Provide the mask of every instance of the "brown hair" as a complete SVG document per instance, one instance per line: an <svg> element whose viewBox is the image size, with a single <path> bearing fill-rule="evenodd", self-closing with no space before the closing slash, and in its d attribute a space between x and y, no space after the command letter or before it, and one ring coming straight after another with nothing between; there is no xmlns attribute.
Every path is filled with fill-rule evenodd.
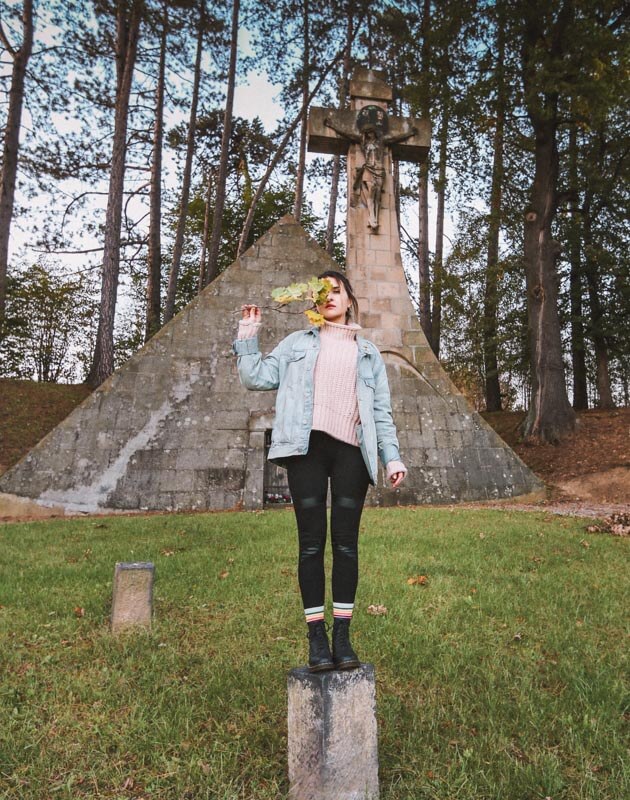
<svg viewBox="0 0 630 800"><path fill-rule="evenodd" d="M357 321L359 310L358 302L350 282L346 275L338 271L332 270L328 270L318 275L318 279L329 278L334 278L340 283L342 283L351 302L351 306L346 313L346 322L347 324L352 317Z"/></svg>

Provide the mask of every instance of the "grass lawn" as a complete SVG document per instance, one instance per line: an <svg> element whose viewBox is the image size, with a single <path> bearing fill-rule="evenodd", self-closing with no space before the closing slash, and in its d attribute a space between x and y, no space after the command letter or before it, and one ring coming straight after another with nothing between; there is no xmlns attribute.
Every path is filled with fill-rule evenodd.
<svg viewBox="0 0 630 800"><path fill-rule="evenodd" d="M43 800L50 798L125 798L171 800L275 800L286 797L286 673L305 662L307 646L295 573L296 548L292 511L269 512L75 519L0 526L0 799ZM628 540L586 532L586 521L519 512L434 509L369 509L364 514L361 547L361 578L353 628L358 655L376 666L382 800L626 800L629 796L627 669ZM156 564L155 621L152 633L112 639L107 626L115 561L152 561ZM370 603L387 606L387 615L371 616L365 611ZM428 580L409 585L408 578L421 575Z"/></svg>

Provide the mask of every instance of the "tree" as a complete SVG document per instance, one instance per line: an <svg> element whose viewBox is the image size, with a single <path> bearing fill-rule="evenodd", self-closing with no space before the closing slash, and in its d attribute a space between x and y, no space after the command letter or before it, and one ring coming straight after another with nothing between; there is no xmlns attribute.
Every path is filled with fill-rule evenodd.
<svg viewBox="0 0 630 800"><path fill-rule="evenodd" d="M197 116L201 75L201 60L203 49L204 35L206 31L206 15L205 0L200 0L197 28L196 53L193 74L193 84L189 119L187 131L185 164L182 179L182 187L179 206L179 211L171 264L169 275L164 316L164 321L167 322L173 317L176 299L177 285L183 249L191 182L192 168L195 145L195 135L197 124Z"/></svg>
<svg viewBox="0 0 630 800"><path fill-rule="evenodd" d="M564 374L562 345L558 307L558 279L556 265L561 249L552 232L558 201L558 170L557 132L559 124L558 107L560 92L559 82L575 11L572 0L563 0L559 7L536 2L522 7L522 74L525 106L534 134L535 173L530 192L530 200L524 214L524 262L526 275L532 381L531 403L524 427L525 439L556 443L574 429L575 414L568 400Z"/></svg>
<svg viewBox="0 0 630 800"><path fill-rule="evenodd" d="M505 23L503 9L503 0L497 0L495 77L496 95L494 114L494 130L492 146L493 155L492 174L489 205L489 224L483 310L483 340L486 408L489 411L500 411L502 407L497 353L498 337L497 325L499 262L499 243L502 220L502 206L504 171L504 140L505 118L507 107L507 91L505 73Z"/></svg>
<svg viewBox="0 0 630 800"><path fill-rule="evenodd" d="M346 42L342 64L341 77L339 81L339 108L345 108L348 100L349 76L352 57L352 50L354 19L354 0L348 0L346 13L347 17ZM335 224L341 166L341 159L340 155L334 155L332 163L332 170L329 197L329 203L325 245L326 250L331 256L334 252L335 240Z"/></svg>
<svg viewBox="0 0 630 800"><path fill-rule="evenodd" d="M95 305L92 298L92 288L85 276L64 277L58 264L41 261L22 272L18 272L10 279L7 306L8 333L0 345L0 362L4 376L34 379L47 382L74 381L83 377L78 371L79 366L86 363L91 348Z"/></svg>
<svg viewBox="0 0 630 800"><path fill-rule="evenodd" d="M163 1L162 14L162 27L160 39L158 70L155 92L155 113L150 186L150 217L148 239L147 298L145 332L145 341L151 338L160 328L161 300L161 277L162 265L161 242L161 215L162 159L164 120L165 73L168 25L168 5Z"/></svg>
<svg viewBox="0 0 630 800"><path fill-rule="evenodd" d="M12 45L0 19L0 40L13 61L7 118L3 136L2 170L0 176L0 342L3 335L5 314L8 265L8 251L11 225L13 217L19 149L19 143L26 70L32 50L34 25L33 6L32 0L23 0L22 13L22 41L19 47Z"/></svg>
<svg viewBox="0 0 630 800"><path fill-rule="evenodd" d="M128 110L144 0L122 0L117 0L116 15L116 75L117 79L114 132L112 146L112 155L105 229L99 321L94 354L88 378L89 385L96 388L114 371L114 323L120 263L121 227L127 141Z"/></svg>
<svg viewBox="0 0 630 800"><path fill-rule="evenodd" d="M216 183L215 205L212 230L208 250L208 261L211 270L218 257L221 239L222 216L225 203L225 196L230 139L232 127L232 118L236 73L237 51L238 25L240 0L233 0L230 43L230 55L227 82L226 98L219 166ZM204 284L210 279L208 275Z"/></svg>

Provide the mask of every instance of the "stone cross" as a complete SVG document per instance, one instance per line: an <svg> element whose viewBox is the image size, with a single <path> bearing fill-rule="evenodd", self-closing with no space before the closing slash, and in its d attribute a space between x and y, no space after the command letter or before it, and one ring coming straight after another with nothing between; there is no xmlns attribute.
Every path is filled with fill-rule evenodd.
<svg viewBox="0 0 630 800"><path fill-rule="evenodd" d="M395 116L386 113L393 94L380 72L358 67L350 80L350 108L342 110L313 107L309 115L309 151L347 156L348 198L346 268L359 302L361 313L359 321L366 333L382 350L390 348L417 367L430 360L429 347L421 331L411 303L402 266L392 171L392 158L419 163L426 159L430 143L430 125L428 120Z"/></svg>

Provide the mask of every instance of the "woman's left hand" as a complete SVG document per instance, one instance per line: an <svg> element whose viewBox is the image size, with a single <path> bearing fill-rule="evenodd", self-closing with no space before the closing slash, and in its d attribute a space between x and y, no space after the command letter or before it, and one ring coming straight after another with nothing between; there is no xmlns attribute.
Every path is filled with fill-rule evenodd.
<svg viewBox="0 0 630 800"><path fill-rule="evenodd" d="M393 488L397 488L401 484L404 479L406 473L401 471L402 472L396 472L391 475L389 479Z"/></svg>

